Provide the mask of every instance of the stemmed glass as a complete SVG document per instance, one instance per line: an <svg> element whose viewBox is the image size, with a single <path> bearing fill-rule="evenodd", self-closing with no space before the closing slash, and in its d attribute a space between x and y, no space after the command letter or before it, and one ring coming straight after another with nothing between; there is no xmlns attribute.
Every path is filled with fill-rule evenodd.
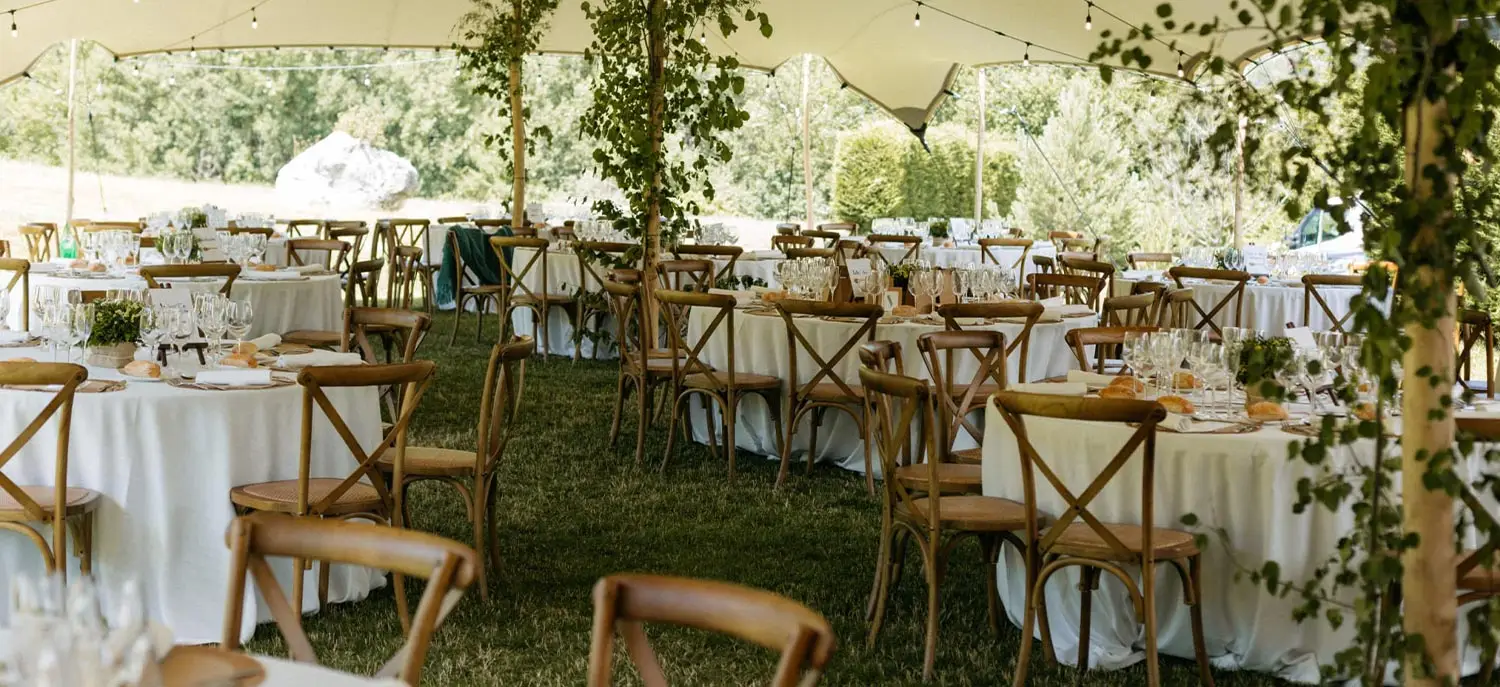
<svg viewBox="0 0 1500 687"><path fill-rule="evenodd" d="M209 351L210 359L216 363L219 355L219 348L227 326L224 309L224 304L228 300L216 293L193 293L194 313L197 326L206 336L209 340Z"/></svg>
<svg viewBox="0 0 1500 687"><path fill-rule="evenodd" d="M164 309L160 309L150 306L142 308L139 317L140 341L154 360L162 340L166 333L164 326L165 322Z"/></svg>
<svg viewBox="0 0 1500 687"><path fill-rule="evenodd" d="M193 309L185 305L180 305L169 308L169 331L179 364L183 353L184 346L196 332Z"/></svg>
<svg viewBox="0 0 1500 687"><path fill-rule="evenodd" d="M68 359L71 359L72 347L77 346L79 350L80 359L83 359L83 348L87 343L92 333L95 312L93 304L81 304L69 306L67 335L69 344L68 353Z"/></svg>
<svg viewBox="0 0 1500 687"><path fill-rule="evenodd" d="M253 323L254 312L252 304L247 300L229 302L226 309L226 324L229 335L235 339L237 345L243 342L245 337L249 332Z"/></svg>
<svg viewBox="0 0 1500 687"><path fill-rule="evenodd" d="M1152 369L1152 362L1149 349L1150 338L1143 332L1139 331L1126 332L1123 342L1121 354L1122 360L1132 371L1138 379L1144 379L1150 376Z"/></svg>

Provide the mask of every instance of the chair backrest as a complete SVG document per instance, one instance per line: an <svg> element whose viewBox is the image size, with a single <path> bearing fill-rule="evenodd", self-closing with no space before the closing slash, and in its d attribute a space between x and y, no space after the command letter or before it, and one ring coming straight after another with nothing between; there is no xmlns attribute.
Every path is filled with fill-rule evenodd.
<svg viewBox="0 0 1500 687"><path fill-rule="evenodd" d="M1034 255L1030 258L1038 273L1049 274L1055 272L1055 261L1052 256L1038 255ZM1025 283L1024 278L1021 283Z"/></svg>
<svg viewBox="0 0 1500 687"><path fill-rule="evenodd" d="M836 259L845 264L848 260L864 258L867 252L864 243L856 240L844 239L838 242L835 251Z"/></svg>
<svg viewBox="0 0 1500 687"><path fill-rule="evenodd" d="M775 307L782 317L787 334L789 367L788 380L789 396L796 401L808 397L820 383L834 383L841 393L850 397L858 397L851 385L838 370L845 357L862 342L873 342L876 327L884 311L880 304L846 303L835 304L818 301L796 300L777 301ZM818 349L828 350L827 341L822 346L814 344L797 322L798 315L806 317L861 319L860 324L845 340L832 356L825 357ZM798 382L803 376L799 370L799 360L804 353L817 366L811 378L806 383Z"/></svg>
<svg viewBox="0 0 1500 687"><path fill-rule="evenodd" d="M1179 288L1185 288L1184 279L1198 279L1211 282L1228 283L1232 288L1216 303L1206 311L1195 299L1189 303L1197 316L1197 322L1188 327L1192 329L1211 328L1215 335L1221 334L1221 327L1213 320L1218 314L1228 308L1232 318L1229 326L1240 327L1242 319L1242 304L1244 289L1251 276L1247 271L1189 267L1179 265L1171 268L1169 274Z"/></svg>
<svg viewBox="0 0 1500 687"><path fill-rule="evenodd" d="M615 242L574 242L573 249L582 269L581 280L585 283L581 285L586 292L596 292L607 279L602 266L597 264L602 261L607 261L616 265L623 264L625 255L638 244Z"/></svg>
<svg viewBox="0 0 1500 687"><path fill-rule="evenodd" d="M224 263L200 264L158 265L142 266L139 270L140 276L146 281L147 287L152 289L170 287L170 283L163 284L158 280L167 279L204 278L221 278L225 279L218 293L229 297L233 285L242 270L239 265Z"/></svg>
<svg viewBox="0 0 1500 687"><path fill-rule="evenodd" d="M794 223L778 223L775 228L778 235L795 235L802 228L800 224Z"/></svg>
<svg viewBox="0 0 1500 687"><path fill-rule="evenodd" d="M926 381L861 367L860 378L867 404L871 427L870 434L884 474L882 496L887 513L902 506L913 516L926 515L926 529L935 535L941 528L941 485L938 479L941 451L935 415L934 392ZM903 465L925 464L920 486L891 476ZM926 508L916 508L915 500L924 497L930 498Z"/></svg>
<svg viewBox="0 0 1500 687"><path fill-rule="evenodd" d="M1086 238L1080 237L1059 238L1054 242L1059 255L1070 253L1075 253L1093 259L1097 258L1102 241Z"/></svg>
<svg viewBox="0 0 1500 687"><path fill-rule="evenodd" d="M734 342L736 331L733 323L736 301L733 295L700 293L669 289L658 289L652 292L660 304L667 321L668 346L671 354L673 377L678 380L690 372L700 372L715 390L735 387L737 374L735 362L736 354ZM703 358L703 352L722 324L724 328L727 352L726 364L720 368L708 365ZM686 336L688 318L693 308L711 309L717 312L694 340L688 341Z"/></svg>
<svg viewBox="0 0 1500 687"><path fill-rule="evenodd" d="M1153 553L1155 439L1158 424L1167 415L1161 405L1153 401L1072 397L1002 391L993 397L995 406L1011 429L1019 450L1027 526L1028 541L1035 541L1044 556L1075 521L1080 521L1109 548L1113 557L1129 561L1142 560L1144 565L1152 565ZM1026 425L1027 417L1052 418L1121 425L1139 423L1123 446L1082 491L1073 491L1058 474L1067 474L1055 468L1064 457L1043 458L1029 440ZM1142 522L1140 549L1127 546L1088 507L1136 454L1141 456L1141 493L1139 522ZM1035 475L1038 471L1068 506L1042 532Z"/></svg>
<svg viewBox="0 0 1500 687"><path fill-rule="evenodd" d="M332 508L349 489L360 483L369 484L385 504L392 504L391 519L399 527L401 522L403 489L388 490L378 463L388 450L393 451L394 484L403 484L404 462L410 420L432 380L437 366L431 360L385 365L306 367L298 374L298 383L303 386L301 443L297 499L297 515L320 515ZM367 452L327 395L325 388L371 387L379 390L386 387L399 387L402 400L399 415L393 418L390 428L372 452ZM316 501L311 500L309 491L313 444L312 435L315 424L314 405L318 407L355 460L356 466L340 483Z"/></svg>
<svg viewBox="0 0 1500 687"><path fill-rule="evenodd" d="M1090 256L1084 256L1063 254L1058 257L1058 270L1067 274L1075 274L1095 277L1101 281L1101 296L1112 292L1115 267L1109 263L1095 259Z"/></svg>
<svg viewBox="0 0 1500 687"><path fill-rule="evenodd" d="M1006 337L1003 333L991 330L929 332L918 337L918 347L929 375L937 387L934 395L945 429L945 441L939 442L942 452L937 456L945 456L957 439L960 429L966 430L976 442L983 440L983 430L967 418L970 411L983 404L982 385L991 384L999 391L1007 387ZM957 370L961 361L966 361L972 356L975 365L974 372L966 379L960 379Z"/></svg>
<svg viewBox="0 0 1500 687"><path fill-rule="evenodd" d="M641 305L640 288L637 283L629 283L612 279L603 281L602 287L608 297L616 329L615 337L622 365L629 366L633 365L637 371L644 371L646 363L646 355L641 334L646 331L643 318L644 314Z"/></svg>
<svg viewBox="0 0 1500 687"><path fill-rule="evenodd" d="M833 260L837 259L837 249L827 248L797 247L799 248L789 248L784 251L787 260L792 260L810 258L819 258Z"/></svg>
<svg viewBox="0 0 1500 687"><path fill-rule="evenodd" d="M500 271L500 279L502 290L502 317L517 294L542 301L547 291L548 279L548 265L547 254L551 243L545 239L533 237L497 235L490 237L489 242L496 256ZM533 269L538 269L540 289L534 289L525 281ZM518 269L515 263L521 261L517 259L515 253L516 249L528 249L533 251L530 257L525 259ZM507 248L511 253L511 259L506 259Z"/></svg>
<svg viewBox="0 0 1500 687"><path fill-rule="evenodd" d="M1461 308L1457 317L1458 335L1457 381L1466 389L1472 389L1471 383L1474 379L1472 368L1474 348L1482 342L1484 350L1486 379L1484 392L1487 398L1493 398L1496 384L1493 380L1495 368L1495 337L1492 317L1485 311Z"/></svg>
<svg viewBox="0 0 1500 687"><path fill-rule="evenodd" d="M22 331L30 331L29 320L30 315L29 298L29 281L30 261L24 259L7 257L0 259L0 272L9 272L11 275L0 294L0 298L8 298L13 291L19 286L20 290Z"/></svg>
<svg viewBox="0 0 1500 687"><path fill-rule="evenodd" d="M286 235L293 238L302 236L305 230L309 235L315 237L322 237L325 225L325 220L319 219L290 219L285 221L285 231Z"/></svg>
<svg viewBox="0 0 1500 687"><path fill-rule="evenodd" d="M1104 362L1110 357L1109 353L1123 345L1126 335L1131 332L1154 332L1160 329L1155 326L1109 326L1105 327L1085 328L1071 330L1065 334L1065 342L1072 349L1080 369L1086 371L1102 371ZM1094 349L1094 362L1089 362L1087 350L1091 345Z"/></svg>
<svg viewBox="0 0 1500 687"><path fill-rule="evenodd" d="M471 220L468 216L448 216L446 217L440 217L435 221L439 224L446 225L462 224L467 223Z"/></svg>
<svg viewBox="0 0 1500 687"><path fill-rule="evenodd" d="M394 248L391 255L391 266L394 282L394 292L388 295L388 299L397 307L408 309L412 307L417 283L423 278L421 268L424 251L420 246L399 245Z"/></svg>
<svg viewBox="0 0 1500 687"><path fill-rule="evenodd" d="M881 260L888 265L893 265L919 258L922 240L918 237L903 235L881 234L871 234L865 238L869 246L866 253L873 258ZM898 260L891 260L879 249L879 244L896 244L907 249Z"/></svg>
<svg viewBox="0 0 1500 687"><path fill-rule="evenodd" d="M1500 443L1500 418L1455 417L1455 425L1460 437L1490 444ZM1492 536L1487 538L1474 550L1464 555L1456 565L1456 576L1461 579L1480 566L1490 567L1494 565L1496 552L1500 550L1500 536ZM1460 480L1460 499L1468 509L1478 529L1482 532L1500 532L1496 517L1479 498L1471 484Z"/></svg>
<svg viewBox="0 0 1500 687"><path fill-rule="evenodd" d="M696 244L698 245L679 244L673 251L675 256L678 260L705 259L722 260L727 262L714 273L714 283L734 273L736 262L743 252L743 248L737 246Z"/></svg>
<svg viewBox="0 0 1500 687"><path fill-rule="evenodd" d="M1354 314L1352 307L1341 317L1337 316L1319 287L1344 288L1361 286L1363 277L1356 275L1317 275L1309 274L1302 277L1304 290L1303 327L1310 327L1311 310L1314 301L1331 324L1329 331L1346 333L1345 327Z"/></svg>
<svg viewBox="0 0 1500 687"><path fill-rule="evenodd" d="M1196 296L1194 290L1190 288L1163 288L1157 298L1157 315L1155 323L1158 327L1187 329L1194 322L1192 305Z"/></svg>
<svg viewBox="0 0 1500 687"><path fill-rule="evenodd" d="M476 474L483 475L493 471L503 458L524 392L526 362L535 352L535 341L530 337L519 337L509 342L496 344L491 351L482 392L479 416Z"/></svg>
<svg viewBox="0 0 1500 687"><path fill-rule="evenodd" d="M645 623L664 623L723 634L780 652L780 659L770 683L773 687L812 687L818 683L837 644L829 621L816 612L789 599L768 592L723 582L638 574L605 576L594 587L594 619L587 682L588 687L608 687L612 682L615 635L619 636L645 687L666 687L668 683L663 667L650 646L644 627Z"/></svg>
<svg viewBox="0 0 1500 687"><path fill-rule="evenodd" d="M221 650L238 650L248 574L264 598L294 660L317 665L318 658L302 626L302 610L293 608L266 559L271 557L321 561L381 569L425 580L426 585L403 646L385 663L376 676L395 678L410 685L418 685L432 636L479 575L480 558L471 547L431 534L368 523L297 517L265 512L236 518L225 535L231 554L229 590L226 602Z"/></svg>
<svg viewBox="0 0 1500 687"><path fill-rule="evenodd" d="M574 241L577 239L575 230L572 225L572 221L570 220L562 226L556 226L551 228L552 236L555 240L568 241Z"/></svg>
<svg viewBox="0 0 1500 687"><path fill-rule="evenodd" d="M1094 276L1081 274L1040 273L1027 275L1028 291L1033 299L1040 300L1056 297L1064 297L1067 303L1086 305L1095 310L1099 309L1099 299L1104 287L1104 281Z"/></svg>
<svg viewBox="0 0 1500 687"><path fill-rule="evenodd" d="M363 226L355 227L337 227L331 222L326 231L326 237L332 241L343 241L351 246L348 251L339 255L340 262L335 264L334 268L343 271L347 268L347 263L358 260L362 253L365 240L371 231Z"/></svg>
<svg viewBox="0 0 1500 687"><path fill-rule="evenodd" d="M705 291L713 286L714 264L709 260L664 260L657 263L657 275L659 287L664 289Z"/></svg>
<svg viewBox="0 0 1500 687"><path fill-rule="evenodd" d="M84 232L89 233L107 231L130 231L134 233L140 233L144 230L144 226L141 222L123 221L94 221L85 226L81 227Z"/></svg>
<svg viewBox="0 0 1500 687"><path fill-rule="evenodd" d="M1106 326L1141 326L1155 324L1158 314L1157 309L1158 293L1144 293L1131 295L1107 297L1103 301L1100 322Z"/></svg>
<svg viewBox="0 0 1500 687"><path fill-rule="evenodd" d="M231 225L229 232L231 236L235 236L244 234L259 235L269 238L275 235L275 230L268 227L240 227Z"/></svg>
<svg viewBox="0 0 1500 687"><path fill-rule="evenodd" d="M1032 248L1034 244L1033 240L1022 238L982 238L977 241L980 250L981 264L990 263L1003 266L1010 260L1002 260L997 250L1001 248L1021 248L1020 258L1009 264L1009 268L1017 271L1017 283L1024 283L1026 266Z"/></svg>
<svg viewBox="0 0 1500 687"><path fill-rule="evenodd" d="M303 266L311 264L320 264L326 269L334 270L347 275L350 254L352 250L352 244L342 240L317 238L292 238L285 242L289 265ZM309 255L304 253L321 253L321 256Z"/></svg>
<svg viewBox="0 0 1500 687"><path fill-rule="evenodd" d="M1176 260L1175 256L1170 252L1132 252L1127 254L1127 263L1131 269L1142 269L1142 265L1164 265L1171 266Z"/></svg>
<svg viewBox="0 0 1500 687"><path fill-rule="evenodd" d="M816 230L831 232L840 232L844 234L852 234L858 232L858 224L851 222L829 222L816 225Z"/></svg>
<svg viewBox="0 0 1500 687"><path fill-rule="evenodd" d="M837 231L828 230L821 228L829 225L818 225L821 227L816 230L810 230L802 232L801 236L815 240L820 240L825 242L822 247L827 248L834 248L844 235Z"/></svg>
<svg viewBox="0 0 1500 687"><path fill-rule="evenodd" d="M901 344L897 341L874 341L859 345L860 366L886 373L893 373L897 375L904 375L904 364Z"/></svg>
<svg viewBox="0 0 1500 687"><path fill-rule="evenodd" d="M484 229L488 228L492 229L511 228L513 223L511 219L507 218L487 218L483 219L477 219L473 220L473 224L480 229Z"/></svg>
<svg viewBox="0 0 1500 687"><path fill-rule="evenodd" d="M1025 301L1004 301L990 303L954 303L939 305L936 312L944 319L946 329L953 331L964 331L961 319L980 318L988 319L999 318L1023 318L1023 328L1021 332L1012 337L1007 337L1009 343L1004 355L1008 358L1019 350L1018 366L1020 382L1027 382L1030 337L1034 327L1046 309L1040 303Z"/></svg>
<svg viewBox="0 0 1500 687"><path fill-rule="evenodd" d="M67 556L65 518L68 509L60 506L53 508L50 517L36 500L4 473L4 467L56 416L57 432L53 479L53 504L67 504L69 445L73 403L77 387L87 379L87 369L79 365L64 363L48 363L0 362L0 386L27 386L43 391L42 387L58 386L51 398L24 428L14 435L0 452L0 490L7 494L27 516L26 520L51 523L54 540L54 555L60 558ZM62 571L66 579L66 559L56 563L56 569ZM53 561L48 561L48 573L53 570Z"/></svg>
<svg viewBox="0 0 1500 687"><path fill-rule="evenodd" d="M52 259L57 230L56 225L51 223L31 223L20 226L19 231L26 243L29 257L33 261L48 261Z"/></svg>
<svg viewBox="0 0 1500 687"><path fill-rule="evenodd" d="M424 312L392 308L360 307L350 307L345 310L343 335L340 349L345 352L357 352L370 364L378 363L375 350L369 339L371 333L396 334L392 345L400 347L397 351L386 351L388 356L393 352L398 353L399 362L412 362L421 343L432 324L432 317Z"/></svg>
<svg viewBox="0 0 1500 687"><path fill-rule="evenodd" d="M796 247L801 247L805 248L812 247L814 243L814 239L795 235L777 235L772 237L771 244L773 249L784 251L789 248Z"/></svg>

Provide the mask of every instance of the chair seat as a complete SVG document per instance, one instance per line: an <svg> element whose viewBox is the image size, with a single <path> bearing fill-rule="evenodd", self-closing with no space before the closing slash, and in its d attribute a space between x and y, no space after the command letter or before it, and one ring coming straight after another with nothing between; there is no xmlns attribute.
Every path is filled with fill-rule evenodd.
<svg viewBox="0 0 1500 687"><path fill-rule="evenodd" d="M669 358L648 358L646 362L647 373L656 376L670 376L673 372L673 360ZM634 371L637 366L634 361L629 361L625 363L630 370ZM686 368L686 361L678 364Z"/></svg>
<svg viewBox="0 0 1500 687"><path fill-rule="evenodd" d="M1105 540L1085 523L1075 523L1068 526L1049 552L1099 560L1130 560L1143 553L1142 540L1144 529L1138 526L1107 524L1106 528L1130 551L1129 555L1123 555L1111 548ZM1160 560L1183 558L1196 555L1199 551L1192 533L1162 528L1153 528L1153 558Z"/></svg>
<svg viewBox="0 0 1500 687"><path fill-rule="evenodd" d="M235 505L261 511L296 513L298 501L298 480L281 480L240 486L230 489L231 502ZM336 503L323 513L331 515L384 511L385 503L373 486L362 482L352 486L342 494ZM313 478L308 481L308 504L314 504L320 501L343 481L338 478Z"/></svg>
<svg viewBox="0 0 1500 687"><path fill-rule="evenodd" d="M573 303L575 300L573 296L569 294L541 294L535 295L522 294L514 296L511 300L512 304L519 305L539 305L544 298L549 305L567 305Z"/></svg>
<svg viewBox="0 0 1500 687"><path fill-rule="evenodd" d="M864 392L861 386L853 384L846 385L853 394L847 393L835 382L823 382L816 385L807 393L802 396L808 400L827 402L841 402L855 404L861 403L864 398Z"/></svg>
<svg viewBox="0 0 1500 687"><path fill-rule="evenodd" d="M734 380L734 385L736 389L757 390L779 388L782 382L778 377L764 375L741 373L736 373ZM717 371L713 377L703 373L689 374L684 377L684 385L691 388L708 389L715 389L722 388L730 382L727 373Z"/></svg>
<svg viewBox="0 0 1500 687"><path fill-rule="evenodd" d="M451 476L472 475L475 471L476 455L473 451L415 446L407 446L403 469L406 475L435 476ZM392 472L394 468L394 454L388 450L377 463L383 472Z"/></svg>
<svg viewBox="0 0 1500 687"><path fill-rule="evenodd" d="M64 515L69 516L79 515L96 510L103 495L92 490L81 488L68 488L65 493L66 505ZM9 522L24 522L32 520L18 501L7 492L0 490L0 521ZM21 490L38 504L46 515L50 516L54 513L55 493L54 487L46 486L20 486Z"/></svg>
<svg viewBox="0 0 1500 687"><path fill-rule="evenodd" d="M1491 558L1491 567L1485 568L1482 563L1458 578L1457 589L1465 591L1500 592L1500 555ZM1459 555L1459 560L1465 559L1474 552L1466 551Z"/></svg>
<svg viewBox="0 0 1500 687"><path fill-rule="evenodd" d="M961 464L978 465L982 463L982 448L974 448L955 451L950 452L950 456L953 462Z"/></svg>
<svg viewBox="0 0 1500 687"><path fill-rule="evenodd" d="M1026 505L1006 499L976 495L940 496L939 516L943 526L970 531L1000 532L1026 529ZM911 502L915 513L909 513L905 505L900 503L897 508L898 514L925 519L931 498L921 498Z"/></svg>
<svg viewBox="0 0 1500 687"><path fill-rule="evenodd" d="M940 494L979 494L982 486L982 474L980 465L945 463L937 465L937 481ZM926 491L928 487L928 467L924 464L897 467L895 477L909 489ZM942 507L945 517L949 502L945 500Z"/></svg>
<svg viewBox="0 0 1500 687"><path fill-rule="evenodd" d="M297 344L314 347L342 346L342 331L299 330L283 334L282 339L283 343Z"/></svg>
<svg viewBox="0 0 1500 687"><path fill-rule="evenodd" d="M503 287L499 285L467 285L460 288L461 294L487 295L498 294L503 291Z"/></svg>

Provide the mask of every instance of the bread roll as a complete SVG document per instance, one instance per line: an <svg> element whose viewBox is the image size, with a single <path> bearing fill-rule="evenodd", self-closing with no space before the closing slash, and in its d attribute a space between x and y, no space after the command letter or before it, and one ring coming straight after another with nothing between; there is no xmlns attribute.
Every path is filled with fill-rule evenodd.
<svg viewBox="0 0 1500 687"><path fill-rule="evenodd" d="M1133 395L1137 395L1145 391L1145 384L1138 379L1128 376L1119 376L1109 382L1108 387L1115 388L1122 388L1131 391Z"/></svg>
<svg viewBox="0 0 1500 687"><path fill-rule="evenodd" d="M253 356L242 354L232 354L224 358L220 361L220 365L225 367L244 368L248 369L260 367L258 363Z"/></svg>
<svg viewBox="0 0 1500 687"><path fill-rule="evenodd" d="M1099 398L1123 399L1133 400L1137 398L1137 393L1131 388L1124 386L1109 386L1099 391Z"/></svg>
<svg viewBox="0 0 1500 687"><path fill-rule="evenodd" d="M73 260L69 263L69 267L73 269L85 269L89 268L89 264L87 260L81 258Z"/></svg>
<svg viewBox="0 0 1500 687"><path fill-rule="evenodd" d="M1180 389L1197 389L1202 387L1201 381L1194 373L1187 371L1179 371L1174 373L1173 380L1173 388Z"/></svg>
<svg viewBox="0 0 1500 687"><path fill-rule="evenodd" d="M765 302L772 303L786 299L786 291L767 291L761 294L761 299Z"/></svg>
<svg viewBox="0 0 1500 687"><path fill-rule="evenodd" d="M236 344L231 350L231 354L236 354L250 356L256 355L260 350L257 344L249 341L245 341Z"/></svg>
<svg viewBox="0 0 1500 687"><path fill-rule="evenodd" d="M1353 413L1358 419L1366 421L1372 421L1376 419L1376 407L1373 403L1365 402L1360 402L1354 406Z"/></svg>
<svg viewBox="0 0 1500 687"><path fill-rule="evenodd" d="M1248 406L1247 413L1250 419L1258 421L1279 421L1288 419L1288 415L1285 409L1279 404L1268 401L1260 401Z"/></svg>
<svg viewBox="0 0 1500 687"><path fill-rule="evenodd" d="M120 370L122 374L138 377L154 378L160 378L161 374L161 369L159 365L153 361L137 360L127 364Z"/></svg>
<svg viewBox="0 0 1500 687"><path fill-rule="evenodd" d="M276 271L277 268L273 265L269 264L258 264L251 268L252 271L267 272Z"/></svg>
<svg viewBox="0 0 1500 687"><path fill-rule="evenodd" d="M11 358L0 361L0 363L34 363L38 361L31 357L17 357L15 358Z"/></svg>
<svg viewBox="0 0 1500 687"><path fill-rule="evenodd" d="M106 272L108 268L102 263L93 263L89 265L89 271L95 273L102 273Z"/></svg>
<svg viewBox="0 0 1500 687"><path fill-rule="evenodd" d="M901 304L892 309L891 314L898 317L915 317L921 313L915 306L911 305Z"/></svg>
<svg viewBox="0 0 1500 687"><path fill-rule="evenodd" d="M1259 285L1265 285L1269 283L1269 279L1266 275L1262 275L1255 278L1255 283Z"/></svg>
<svg viewBox="0 0 1500 687"><path fill-rule="evenodd" d="M1187 399L1180 396L1172 395L1159 397L1157 401L1169 412L1182 415L1193 415L1196 411L1195 405Z"/></svg>

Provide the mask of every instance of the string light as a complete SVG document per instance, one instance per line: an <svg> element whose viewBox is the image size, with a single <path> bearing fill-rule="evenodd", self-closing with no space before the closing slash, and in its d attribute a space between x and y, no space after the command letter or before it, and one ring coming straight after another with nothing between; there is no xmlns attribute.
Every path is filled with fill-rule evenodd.
<svg viewBox="0 0 1500 687"><path fill-rule="evenodd" d="M1091 15L1093 6L1093 2L1087 2L1088 8L1086 12L1084 27L1086 31L1092 31L1092 17Z"/></svg>
<svg viewBox="0 0 1500 687"><path fill-rule="evenodd" d="M1181 53L1179 51L1179 57L1178 57L1176 73L1179 78L1185 78L1185 70L1183 65Z"/></svg>
<svg viewBox="0 0 1500 687"><path fill-rule="evenodd" d="M255 9L253 7L251 12L252 18L251 25L252 29L258 29L258 20Z"/></svg>
<svg viewBox="0 0 1500 687"><path fill-rule="evenodd" d="M920 2L916 2L917 9L914 18L914 27L920 27L920 9L923 5L923 3L919 1Z"/></svg>
<svg viewBox="0 0 1500 687"><path fill-rule="evenodd" d="M1023 66L1030 66L1029 54L1029 50L1031 46L1031 42L1025 42L1026 47L1023 56Z"/></svg>
<svg viewBox="0 0 1500 687"><path fill-rule="evenodd" d="M16 22L16 10L11 10L10 14L11 18L10 35L14 38L18 36L18 28Z"/></svg>
<svg viewBox="0 0 1500 687"><path fill-rule="evenodd" d="M362 81L363 86L367 87L371 86L371 79L369 75L365 74Z"/></svg>

